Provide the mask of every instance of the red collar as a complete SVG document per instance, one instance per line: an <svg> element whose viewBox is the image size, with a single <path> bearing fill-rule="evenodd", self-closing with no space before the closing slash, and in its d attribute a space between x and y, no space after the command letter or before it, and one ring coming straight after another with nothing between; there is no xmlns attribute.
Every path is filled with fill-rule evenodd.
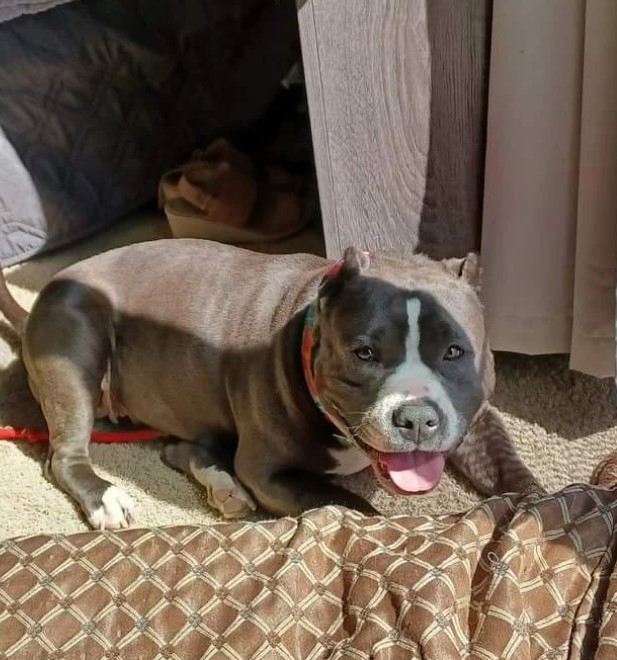
<svg viewBox="0 0 617 660"><path fill-rule="evenodd" d="M317 300L309 305L306 311L302 339L301 353L303 370L307 387L315 404L332 423L336 423L325 409L320 399L314 375L312 358L313 340L313 334L316 314Z"/></svg>
<svg viewBox="0 0 617 660"><path fill-rule="evenodd" d="M314 375L312 350L313 348L313 333L317 314L318 300L314 300L307 308L305 318L302 337L301 352L302 364L306 383L310 394L317 408L323 413L327 420L343 434L342 440L350 440L350 431L343 422L335 417L333 414L326 410L320 397ZM342 260L339 260L329 267L324 276L322 282L333 277L338 273L342 266Z"/></svg>

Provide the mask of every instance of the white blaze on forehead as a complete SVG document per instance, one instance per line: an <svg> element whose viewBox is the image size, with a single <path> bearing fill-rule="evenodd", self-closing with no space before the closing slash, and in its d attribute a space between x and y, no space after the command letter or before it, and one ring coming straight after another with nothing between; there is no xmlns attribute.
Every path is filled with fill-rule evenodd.
<svg viewBox="0 0 617 660"><path fill-rule="evenodd" d="M438 377L422 360L420 352L421 334L419 319L421 310L421 301L417 298L410 298L407 304L408 325L409 329L405 342L405 359L386 380L383 387L376 407L380 413L390 416L394 409L406 400L417 398L427 399L439 407L444 415L444 421L447 425L447 435L452 436L452 440L457 439L459 432L459 423L458 416L446 391Z"/></svg>
<svg viewBox="0 0 617 660"><path fill-rule="evenodd" d="M427 366L422 362L419 349L421 338L421 332L419 322L421 307L420 299L412 298L407 302L408 332L405 342L405 356L403 361L386 381L383 391L384 394L403 393L410 397L421 398L427 395L429 386L435 377Z"/></svg>

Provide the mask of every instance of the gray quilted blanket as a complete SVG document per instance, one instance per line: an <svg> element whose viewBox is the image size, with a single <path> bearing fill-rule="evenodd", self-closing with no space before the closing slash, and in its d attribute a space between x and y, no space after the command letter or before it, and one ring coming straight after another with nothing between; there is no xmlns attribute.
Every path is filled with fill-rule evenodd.
<svg viewBox="0 0 617 660"><path fill-rule="evenodd" d="M5 266L83 237L155 199L158 176L188 157L192 150L257 120L273 98L297 54L297 26L295 4L271 0L125 0L36 1L0 0L0 259Z"/></svg>
<svg viewBox="0 0 617 660"><path fill-rule="evenodd" d="M19 0L0 0L0 23L6 21L16 18L22 15L26 15L38 13L52 8L61 4L65 4L74 0L41 0L37 1Z"/></svg>

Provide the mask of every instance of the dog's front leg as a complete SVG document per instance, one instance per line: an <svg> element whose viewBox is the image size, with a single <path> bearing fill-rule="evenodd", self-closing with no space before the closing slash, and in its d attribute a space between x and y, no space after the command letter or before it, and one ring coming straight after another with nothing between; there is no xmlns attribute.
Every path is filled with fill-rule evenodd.
<svg viewBox="0 0 617 660"><path fill-rule="evenodd" d="M463 442L449 457L451 464L462 474L471 481L477 490L484 494L492 495L510 492L524 493L531 492L545 493L544 489L523 462L517 452L499 414L493 407L487 404L481 414L472 425Z"/></svg>
<svg viewBox="0 0 617 660"><path fill-rule="evenodd" d="M164 457L167 463L195 479L205 490L208 504L220 512L226 519L242 518L254 511L256 506L248 492L241 485L233 473L233 454L229 457L224 438L215 433L204 434L197 442L171 441L166 444L164 451Z"/></svg>
<svg viewBox="0 0 617 660"><path fill-rule="evenodd" d="M340 505L371 515L379 513L365 499L330 481L326 476L285 466L266 454L267 443L257 443L254 439L249 443L240 443L234 466L236 475L240 481L251 493L260 506L270 513L277 515L289 515L296 516L310 509L330 505Z"/></svg>
<svg viewBox="0 0 617 660"><path fill-rule="evenodd" d="M260 484L258 499L264 508L278 515L298 515L303 512L318 507L330 505L340 505L370 515L377 515L378 511L365 499L328 480L325 476L293 470L283 471L270 475L266 483Z"/></svg>
<svg viewBox="0 0 617 660"><path fill-rule="evenodd" d="M370 515L377 515L378 511L363 498L328 480L325 476L293 470L283 470L269 475L262 479L253 480L249 488L255 498L264 509L276 515L289 515L296 516L308 510L327 505L340 505Z"/></svg>

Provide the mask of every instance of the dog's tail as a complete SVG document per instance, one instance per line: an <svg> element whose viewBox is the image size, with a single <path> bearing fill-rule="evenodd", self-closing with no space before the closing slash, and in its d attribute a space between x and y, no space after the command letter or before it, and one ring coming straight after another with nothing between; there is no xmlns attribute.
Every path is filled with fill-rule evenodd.
<svg viewBox="0 0 617 660"><path fill-rule="evenodd" d="M24 330L26 321L29 313L17 302L9 290L0 265L0 310L19 334L21 336Z"/></svg>

